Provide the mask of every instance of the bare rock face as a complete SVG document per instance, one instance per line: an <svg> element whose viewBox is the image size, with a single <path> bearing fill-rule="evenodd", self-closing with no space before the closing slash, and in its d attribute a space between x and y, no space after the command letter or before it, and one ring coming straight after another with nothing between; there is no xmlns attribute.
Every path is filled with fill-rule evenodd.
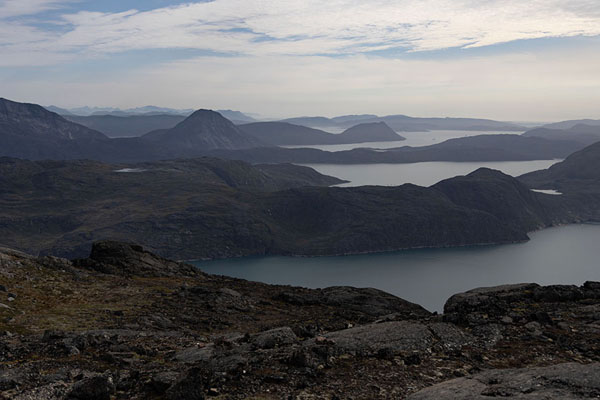
<svg viewBox="0 0 600 400"><path fill-rule="evenodd" d="M444 319L449 322L470 325L477 325L493 323L505 323L516 318L524 318L544 323L551 323L550 317L538 313L522 315L515 311L516 305L538 305L545 305L552 309L551 304L576 302L582 300L600 298L600 289L595 282L587 282L581 287L573 285L556 285L542 286L532 283L505 285L495 287L479 288L452 296L446 303L444 307Z"/></svg>
<svg viewBox="0 0 600 400"><path fill-rule="evenodd" d="M202 274L194 267L188 264L173 261L165 259L145 250L139 245L110 241L97 242L93 245L90 257L86 259L75 260L74 264L78 267L84 268L107 274L133 276L157 277L166 276L198 276Z"/></svg>
<svg viewBox="0 0 600 400"><path fill-rule="evenodd" d="M596 363L585 365L573 363L566 363L548 367L515 369L487 371L471 377L456 379L432 386L408 397L409 400L423 400L427 399L446 400L470 400L496 398L507 398L529 400L561 399L568 400L595 398L600 395L600 364Z"/></svg>
<svg viewBox="0 0 600 400"><path fill-rule="evenodd" d="M370 324L329 333L312 341L317 344L323 343L332 347L336 353L349 353L364 356L380 356L384 355L391 356L413 354L423 354L433 349L458 350L473 341L471 337L453 325L442 323L428 323L405 321L389 321L380 323Z"/></svg>
<svg viewBox="0 0 600 400"><path fill-rule="evenodd" d="M358 312L376 316L382 316L388 314L399 314L403 319L427 317L431 315L431 313L419 305L407 301L377 289L369 288L358 288L343 286L331 287L320 290L306 290L302 292L294 291L283 291L275 295L274 298L295 305L308 305L323 304L340 307L341 306L349 312Z"/></svg>

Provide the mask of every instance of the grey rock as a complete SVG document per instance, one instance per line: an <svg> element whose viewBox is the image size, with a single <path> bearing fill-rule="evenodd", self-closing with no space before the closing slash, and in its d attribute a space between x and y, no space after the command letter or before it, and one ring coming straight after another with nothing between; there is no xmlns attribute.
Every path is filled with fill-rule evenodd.
<svg viewBox="0 0 600 400"><path fill-rule="evenodd" d="M441 383L422 390L408 397L409 400L423 400L427 399L446 400L469 400L486 399L497 397L509 397L514 399L535 400L560 399L569 400L595 398L600 394L600 363L584 365L573 363L568 363L547 367L485 371L472 377L460 378Z"/></svg>
<svg viewBox="0 0 600 400"><path fill-rule="evenodd" d="M130 276L158 277L171 276L201 276L202 274L198 269L188 264L176 262L163 258L145 250L140 246L135 244L110 241L101 241L93 244L92 250L89 258L74 260L73 264L78 267L88 269L107 274Z"/></svg>
<svg viewBox="0 0 600 400"><path fill-rule="evenodd" d="M214 356L215 350L213 345L209 345L205 347L193 347L185 349L177 353L175 357L176 360L182 362L192 364L201 361L207 362L209 360Z"/></svg>
<svg viewBox="0 0 600 400"><path fill-rule="evenodd" d="M294 344L298 339L290 327L282 327L262 332L256 335L251 339L251 343L252 343L259 348L264 349L270 349L281 346Z"/></svg>
<svg viewBox="0 0 600 400"><path fill-rule="evenodd" d="M325 336L339 352L347 352L364 355L374 355L383 351L389 351L395 354L403 352L424 351L430 348L434 342L434 336L427 326L423 324L404 321L394 321L377 324L372 324L330 333Z"/></svg>
<svg viewBox="0 0 600 400"><path fill-rule="evenodd" d="M445 350L459 350L464 346L473 343L475 339L470 335L466 333L454 325L446 323L433 323L428 326L430 330L439 341L438 344Z"/></svg>
<svg viewBox="0 0 600 400"><path fill-rule="evenodd" d="M535 301L552 302L575 301L583 298L584 294L581 288L573 285L552 285L550 286L543 286L534 289L533 293Z"/></svg>

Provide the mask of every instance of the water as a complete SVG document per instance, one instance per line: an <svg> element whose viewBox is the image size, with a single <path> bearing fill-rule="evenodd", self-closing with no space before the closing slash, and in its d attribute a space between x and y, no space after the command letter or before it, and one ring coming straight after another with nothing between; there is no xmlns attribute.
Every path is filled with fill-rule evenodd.
<svg viewBox="0 0 600 400"><path fill-rule="evenodd" d="M338 257L295 258L291 257L258 257L195 263L206 272L275 284L285 284L315 288L342 285L377 288L419 304L432 311L441 311L446 300L453 294L479 287L511 283L532 282L543 284L581 284L587 280L600 281L600 268L598 264L600 236L600 225L570 225L531 233L531 241L520 244L442 249L426 249L378 254Z"/></svg>
<svg viewBox="0 0 600 400"><path fill-rule="evenodd" d="M306 164L323 174L333 176L350 182L339 186L354 186L371 185L392 186L411 183L423 186L429 186L445 179L460 175L465 175L481 167L485 167L499 170L509 175L518 176L536 170L545 169L561 160L537 160L531 161L483 162L428 162L405 164L364 164L350 165L328 164Z"/></svg>
<svg viewBox="0 0 600 400"><path fill-rule="evenodd" d="M524 132L493 132L471 131L431 131L427 132L397 132L407 139L403 141L381 142L374 142L351 144L327 145L308 145L303 146L299 145L281 146L288 148L313 148L328 151L339 151L350 150L356 148L365 148L386 149L407 146L417 147L431 145L451 139L471 136L482 135L513 134L521 134ZM338 133L340 132L329 130L330 133Z"/></svg>

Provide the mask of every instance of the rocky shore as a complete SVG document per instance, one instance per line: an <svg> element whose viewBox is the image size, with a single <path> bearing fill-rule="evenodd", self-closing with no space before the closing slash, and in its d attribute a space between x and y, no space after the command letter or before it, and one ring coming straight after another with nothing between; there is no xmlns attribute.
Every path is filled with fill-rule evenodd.
<svg viewBox="0 0 600 400"><path fill-rule="evenodd" d="M205 274L191 266L161 258L137 246L115 242L96 243L89 258L74 260L31 256L9 249L0 249L0 399L63 399L96 400L123 399L377 399L485 399L496 396L523 399L583 399L600 397L600 282L587 282L582 286L522 284L476 289L450 297L442 315L432 314L422 307L378 290L338 287L316 290L285 286L276 286Z"/></svg>

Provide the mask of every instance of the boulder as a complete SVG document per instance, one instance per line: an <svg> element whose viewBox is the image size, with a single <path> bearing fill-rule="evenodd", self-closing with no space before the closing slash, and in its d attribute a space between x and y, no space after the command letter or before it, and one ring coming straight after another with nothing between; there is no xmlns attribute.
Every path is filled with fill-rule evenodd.
<svg viewBox="0 0 600 400"><path fill-rule="evenodd" d="M191 265L173 261L166 259L144 250L141 246L134 244L111 241L102 241L93 244L91 253L89 258L85 259L78 259L73 261L75 266L92 270L102 273L125 276L160 277L173 276L201 276L202 274L198 269Z"/></svg>
<svg viewBox="0 0 600 400"><path fill-rule="evenodd" d="M492 398L507 398L529 400L536 400L557 399L570 400L596 398L600 392L600 363L584 365L573 363L567 363L548 367L499 370L486 371L471 377L460 378L441 383L422 390L408 397L409 400L427 400L431 399L442 400L486 400Z"/></svg>
<svg viewBox="0 0 600 400"><path fill-rule="evenodd" d="M261 349L271 349L277 347L286 345L290 345L298 341L297 337L290 327L282 327L262 332L252 337L251 342L253 344L257 347Z"/></svg>

